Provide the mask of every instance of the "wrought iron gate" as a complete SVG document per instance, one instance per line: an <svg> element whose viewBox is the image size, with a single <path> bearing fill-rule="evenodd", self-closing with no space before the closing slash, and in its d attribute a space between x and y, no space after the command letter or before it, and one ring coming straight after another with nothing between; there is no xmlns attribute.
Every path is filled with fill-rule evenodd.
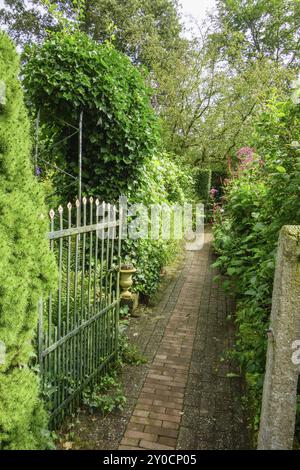
<svg viewBox="0 0 300 470"><path fill-rule="evenodd" d="M96 200L83 198L81 203L78 199L74 208L68 203L66 212L60 205L57 213L50 211L50 230L48 237L51 249L57 259L58 271L58 284L56 290L49 293L48 297L40 300L39 307L38 350L40 368L43 384L43 393L50 416L52 426L56 426L63 419L64 415L74 411L80 402L83 389L101 374L110 361L114 360L118 353L119 284L121 237L121 213L117 214L116 207Z"/></svg>

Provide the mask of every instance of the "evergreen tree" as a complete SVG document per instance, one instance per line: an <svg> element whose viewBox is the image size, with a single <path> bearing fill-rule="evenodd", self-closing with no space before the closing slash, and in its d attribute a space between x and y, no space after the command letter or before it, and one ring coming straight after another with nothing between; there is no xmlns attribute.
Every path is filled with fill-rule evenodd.
<svg viewBox="0 0 300 470"><path fill-rule="evenodd" d="M29 364L34 354L33 342L37 326L37 308L38 300L44 289L49 289L55 269L45 236L47 224L43 199L39 186L33 175L30 159L29 123L23 102L23 93L18 79L19 69L19 59L12 42L5 33L1 31L0 36L0 206L0 339L3 350L0 365L0 449L37 449L45 447L47 438L45 432L47 417L39 398L39 383L37 375L30 369Z"/></svg>

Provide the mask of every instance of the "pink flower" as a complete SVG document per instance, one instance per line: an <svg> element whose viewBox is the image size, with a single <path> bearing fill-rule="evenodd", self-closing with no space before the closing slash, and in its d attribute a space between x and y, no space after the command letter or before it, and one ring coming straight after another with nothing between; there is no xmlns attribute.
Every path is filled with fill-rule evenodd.
<svg viewBox="0 0 300 470"><path fill-rule="evenodd" d="M238 156L239 160L248 161L252 161L253 159L254 152L252 148L248 147L243 147L237 151L237 158Z"/></svg>
<svg viewBox="0 0 300 470"><path fill-rule="evenodd" d="M212 188L210 191L210 194L212 198L216 198L215 197L218 193L219 192L216 188Z"/></svg>

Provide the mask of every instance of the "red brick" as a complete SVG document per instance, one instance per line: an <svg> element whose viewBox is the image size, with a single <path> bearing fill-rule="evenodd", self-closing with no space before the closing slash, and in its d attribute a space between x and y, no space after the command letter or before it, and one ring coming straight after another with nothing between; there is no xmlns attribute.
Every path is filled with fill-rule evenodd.
<svg viewBox="0 0 300 470"><path fill-rule="evenodd" d="M172 386L155 382L150 381L152 380L147 379L145 383L146 386L149 387L150 387L156 390L158 389L168 391L172 388L170 387Z"/></svg>
<svg viewBox="0 0 300 470"><path fill-rule="evenodd" d="M141 440L139 446L141 449L158 450L172 450L175 448L173 447L168 446L161 444L160 444L157 442L150 442L146 440Z"/></svg>
<svg viewBox="0 0 300 470"><path fill-rule="evenodd" d="M176 430L170 429L165 428L156 426L145 426L145 433L147 433L158 436L177 437L178 433Z"/></svg>
<svg viewBox="0 0 300 470"><path fill-rule="evenodd" d="M159 436L158 442L161 444L169 446L175 449L176 447L177 439L163 436L161 436L160 438Z"/></svg>
<svg viewBox="0 0 300 470"><path fill-rule="evenodd" d="M137 403L136 405L136 409L146 411L151 411L153 410L154 412L163 413L165 412L166 407L165 407L154 405L143 404Z"/></svg>
<svg viewBox="0 0 300 470"><path fill-rule="evenodd" d="M141 450L140 447L136 447L130 446L120 445L118 449L121 450Z"/></svg>
<svg viewBox="0 0 300 470"><path fill-rule="evenodd" d="M158 400L154 400L153 404L158 406L162 406L167 404L168 407L171 407L180 410L182 409L182 405L177 403L172 403L167 400L165 401Z"/></svg>
<svg viewBox="0 0 300 470"><path fill-rule="evenodd" d="M127 426L128 431L129 430L136 431L143 431L144 429L144 424L136 423L131 420L133 419L131 419Z"/></svg>
<svg viewBox="0 0 300 470"><path fill-rule="evenodd" d="M130 422L137 423L145 425L161 426L162 424L162 420L154 419L147 417L140 417L132 416Z"/></svg>
<svg viewBox="0 0 300 470"><path fill-rule="evenodd" d="M167 408L165 412L167 414L165 415L170 415L178 417L180 417L180 419L183 414L182 410L175 409L169 408Z"/></svg>
<svg viewBox="0 0 300 470"><path fill-rule="evenodd" d="M155 392L155 388L151 388L146 386L146 384L145 384L142 390L142 393L147 393L154 394Z"/></svg>
<svg viewBox="0 0 300 470"><path fill-rule="evenodd" d="M181 416L177 416L163 413L159 413L151 412L150 413L149 417L152 418L176 423L180 423L181 419Z"/></svg>
<svg viewBox="0 0 300 470"><path fill-rule="evenodd" d="M138 446L139 440L139 439L126 438L124 437L121 441L121 445L128 446Z"/></svg>
<svg viewBox="0 0 300 470"><path fill-rule="evenodd" d="M139 398L139 402L142 399L147 399L152 401L156 398L155 393L152 394L148 393L147 393L142 390Z"/></svg>
<svg viewBox="0 0 300 470"><path fill-rule="evenodd" d="M137 402L138 404L145 405L143 404L147 405L151 405L153 402L153 400L151 399L143 398L139 398Z"/></svg>
<svg viewBox="0 0 300 470"><path fill-rule="evenodd" d="M170 387L170 392L177 391L184 393L185 392L186 384L176 384L172 383L172 385Z"/></svg>
<svg viewBox="0 0 300 470"><path fill-rule="evenodd" d="M155 379L159 381L167 382L171 379L169 377L158 375L153 374L149 374L148 377L151 379Z"/></svg>
<svg viewBox="0 0 300 470"><path fill-rule="evenodd" d="M157 441L158 437L157 434L150 433L146 432L130 431L126 431L124 437L128 438L139 439L144 439L153 442Z"/></svg>
<svg viewBox="0 0 300 470"><path fill-rule="evenodd" d="M140 409L136 409L133 411L133 415L135 416L144 417L148 417L149 415L149 411L139 410Z"/></svg>
<svg viewBox="0 0 300 470"><path fill-rule="evenodd" d="M177 430L179 429L179 423L167 421L163 421L162 426L165 428Z"/></svg>
<svg viewBox="0 0 300 470"><path fill-rule="evenodd" d="M173 397L177 399L183 399L184 395L184 393L183 392L167 391L155 390L155 394L158 395L164 396Z"/></svg>

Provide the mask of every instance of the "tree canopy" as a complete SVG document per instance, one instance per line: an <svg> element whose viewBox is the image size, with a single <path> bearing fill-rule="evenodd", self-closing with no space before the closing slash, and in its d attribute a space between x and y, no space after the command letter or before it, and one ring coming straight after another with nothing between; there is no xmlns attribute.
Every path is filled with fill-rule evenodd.
<svg viewBox="0 0 300 470"><path fill-rule="evenodd" d="M64 22L60 19L66 18L100 44L113 44L116 49L126 54L134 65L147 67L149 71L148 82L153 88L152 104L160 119L165 148L201 165L226 165L228 159L249 135L252 118L258 113L276 88L280 94L287 92L291 82L295 77L299 60L299 27L300 9L298 0L218 0L216 9L199 28L199 33L193 38L186 36L178 0L92 0L88 2L81 0L32 0L29 4L23 0L5 0L6 10L2 11L1 22L6 25L10 34L21 44L42 41L49 31L62 30Z"/></svg>

